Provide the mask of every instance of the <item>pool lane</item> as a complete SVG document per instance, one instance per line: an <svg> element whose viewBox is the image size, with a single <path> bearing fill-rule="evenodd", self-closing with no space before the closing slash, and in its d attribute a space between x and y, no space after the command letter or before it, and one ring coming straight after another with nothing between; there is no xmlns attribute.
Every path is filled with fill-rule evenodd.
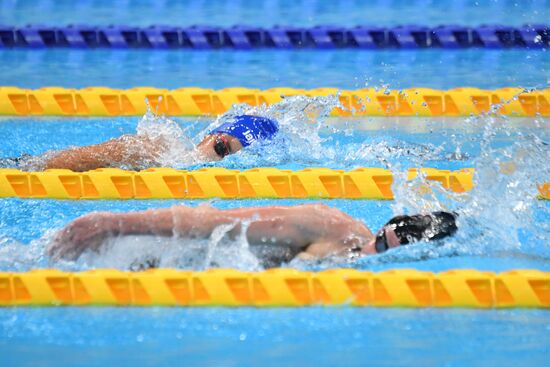
<svg viewBox="0 0 550 367"><path fill-rule="evenodd" d="M481 50L477 49L459 50L382 50L378 51L340 50L335 51L303 50L294 51L260 50L254 52L227 50L204 51L182 50L166 50L155 52L144 50L97 50L60 49L27 50L0 50L0 85L15 86L26 88L40 88L46 86L58 86L70 88L81 88L91 86L105 86L115 88L130 88L138 86L148 86L171 89L192 86L216 89L238 86L261 89L277 87L288 87L309 89L321 87L333 87L343 89L358 89L368 87L379 87L395 89L422 87L441 89L469 86L487 89L510 87L547 88L549 83L550 53L538 50Z"/></svg>
<svg viewBox="0 0 550 367"><path fill-rule="evenodd" d="M117 0L98 0L66 1L44 0L39 2L33 1L4 1L0 3L0 24L13 24L23 26L30 23L39 24L83 24L92 22L99 25L120 24L127 24L135 26L148 26L152 24L163 24L183 26L198 24L230 26L236 24L265 27L274 25L313 26L319 24L335 24L345 26L367 24L379 26L394 26L400 24L419 24L434 26L445 23L474 26L482 24L502 24L506 25L537 24L543 23L550 19L549 0L498 1L442 0L416 0L410 1L400 0L378 1L346 0L331 2L320 0L297 1L291 0L268 0L260 2L248 0L213 1L195 0L181 2L164 0L143 0L139 1Z"/></svg>
<svg viewBox="0 0 550 367"><path fill-rule="evenodd" d="M433 366L485 366L492 365L516 367L519 359L526 366L546 366L550 342L550 312L543 310L502 310L498 311L455 309L408 309L338 308L266 309L244 308L239 309L209 308L80 308L64 307L60 308L0 308L0 354L5 366L83 366L128 365L151 366L168 365L279 366L283 365L310 366L387 366L408 366L412 365Z"/></svg>

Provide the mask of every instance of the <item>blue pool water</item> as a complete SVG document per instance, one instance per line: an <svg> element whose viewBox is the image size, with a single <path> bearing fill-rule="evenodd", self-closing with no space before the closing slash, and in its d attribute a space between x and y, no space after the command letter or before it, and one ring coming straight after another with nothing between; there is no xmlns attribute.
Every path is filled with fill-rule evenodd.
<svg viewBox="0 0 550 367"><path fill-rule="evenodd" d="M0 366L156 366L160 365L285 366L385 365L458 366L547 366L550 349L550 313L545 310L511 310L324 308L285 309L67 307L59 308L0 308ZM550 120L496 118L380 118L331 120L313 127L284 128L277 146L252 147L217 164L172 165L181 168L216 166L238 169L265 166L284 168L323 167L350 169L364 166L390 168L396 173L395 201L318 200L360 219L375 230L394 214L444 208L460 211L458 236L436 246L421 244L354 261L331 259L317 263L292 262L284 265L309 270L343 267L377 271L393 268L411 268L436 272L454 268L470 268L493 271L528 268L550 271L550 202L534 199L536 182L550 182L548 146L541 143L550 141ZM52 50L0 50L0 84L34 88L54 85L75 88L100 85L117 88L144 86L171 88L194 86L216 89L237 86L263 89L281 86L300 88L334 87L344 89L379 87L396 89L417 87L445 89L466 86L490 89L511 86L548 88L550 57L545 50L483 50L283 51L263 50L251 52L220 50L212 51L78 50L56 49ZM415 23L430 26L455 23L460 25L547 23L550 18L550 0L456 0L324 1L320 0L214 1L123 0L39 1L6 0L0 2L0 24L14 25L119 24L142 26L153 24L230 26L237 23L267 27L275 25L313 26L318 24L390 26ZM96 210L128 211L181 204L196 206L203 200L96 201L23 200L0 199L0 271L21 271L41 266L72 270L105 267L126 269L144 247L136 247L121 259L103 254L71 262L51 262L44 252L53 232L80 215ZM0 118L0 157L36 154L73 145L93 144L136 130L139 118L4 118ZM476 189L465 195L448 194L435 184L427 197L419 189L422 179L406 185L399 173L412 166L448 169L476 167ZM199 243L186 259L161 256L163 265L200 270L214 265L257 270L244 250L205 261L201 253L210 243ZM219 208L272 204L297 205L307 200L212 200L208 203ZM208 127L209 118L175 119L196 144Z"/></svg>
<svg viewBox="0 0 550 367"><path fill-rule="evenodd" d="M302 309L246 309L102 308L89 308L23 309L0 309L0 357L6 366L103 366L107 365L132 366L186 365L191 366L277 366L286 365L309 366L363 366L367 365L388 366L409 366L413 364L425 366L516 366L519 359L524 366L546 366L550 347L550 318L547 311L535 310L511 310L495 311L473 310L312 308Z"/></svg>
<svg viewBox="0 0 550 367"><path fill-rule="evenodd" d="M93 86L104 86L116 88L130 88L138 86L149 86L172 89L190 86L217 89L238 86L263 89L278 87L308 88L331 87L346 89L387 86L393 89L420 87L446 89L468 86L489 89L505 87L547 88L550 81L550 54L540 50L486 50L474 49L450 51L437 49L425 50L384 50L378 51L340 50L336 52L317 50L282 51L272 50L247 51L219 50L213 51L167 50L152 52L145 50L108 50L104 49L86 50L65 49L27 50L14 49L0 52L0 84L31 88L38 88L51 85L74 88Z"/></svg>
<svg viewBox="0 0 550 367"><path fill-rule="evenodd" d="M270 0L258 2L251 0L197 0L184 2L164 0L96 0L66 1L44 0L39 2L7 0L0 3L0 24L18 25L35 24L61 25L70 24L96 24L100 25L117 24L140 26L147 26L153 24L164 24L182 26L197 24L204 24L216 26L226 26L241 24L267 27L275 25L310 26L321 24L334 24L342 26L369 25L390 26L413 23L431 26L442 24L459 24L475 26L485 24L521 25L527 23L546 23L550 17L550 4L548 0L487 0L483 1L459 0L378 0L374 1L346 0L333 2L321 0Z"/></svg>

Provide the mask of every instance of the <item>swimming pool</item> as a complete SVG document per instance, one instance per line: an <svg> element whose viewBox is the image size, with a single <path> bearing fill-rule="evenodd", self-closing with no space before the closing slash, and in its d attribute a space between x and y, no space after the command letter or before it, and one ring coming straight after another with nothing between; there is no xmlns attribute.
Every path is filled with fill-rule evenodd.
<svg viewBox="0 0 550 367"><path fill-rule="evenodd" d="M164 50L153 52L148 50L62 49L25 50L13 49L0 53L0 70L2 85L18 86L24 88L39 88L45 86L59 86L71 88L81 88L91 86L105 86L115 88L129 88L137 86L150 86L172 89L194 86L217 89L238 86L263 89L278 87L306 88L331 87L342 89L358 89L368 87L375 87L397 89L422 87L438 89L446 89L468 86L487 89L506 87L547 88L550 59L550 54L541 50L489 50L477 49L455 50L426 49L416 50L379 50L375 51L351 50L328 51L324 50L258 50L253 52L229 50ZM321 74L323 83L318 82Z"/></svg>
<svg viewBox="0 0 550 367"><path fill-rule="evenodd" d="M437 365L442 363L480 365L492 360L506 366L520 356L528 365L544 365L548 342L548 311L517 311L369 309L331 309L314 307L305 309L206 309L126 308L0 309L0 349L7 365L22 365L54 350L57 356L56 365L101 365L107 360L128 364L156 365L160 363L223 364L249 365L261 360L269 366L290 360L305 365L331 365L341 362L351 365L362 365L366 359L376 364L406 365L412 362ZM485 119L439 118L366 118L362 119L329 119L319 131L320 142L304 140L302 146L284 145L280 152L265 159L255 150L243 151L216 165L241 169L260 165L296 169L308 166L324 166L348 169L360 166L390 167L396 170L419 166L447 168L475 167L482 174L492 174L491 165L513 154L530 151L517 170L532 173L532 180L548 178L548 169L534 172L542 157L532 136L548 139L549 127L547 119L512 119L491 123ZM393 268L411 268L434 271L456 268L472 268L497 272L518 268L549 270L548 201L528 200L526 206L514 215L502 215L515 206L514 193L534 185L511 186L524 176L508 177L501 181L481 176L480 190L469 201L459 196L439 195L436 201L416 196L410 187L394 190L398 198L395 202L375 201L323 200L327 203L361 219L374 229L382 225L394 211L414 211L440 205L464 210L463 236L440 247L421 246L350 262L340 260L309 264L295 262L285 265L313 271L337 266L377 271ZM183 204L197 206L201 200L114 201L68 201L4 199L0 202L0 269L23 271L32 268L53 266L67 270L80 270L92 267L131 268L133 256L106 256L90 257L76 263L51 263L43 252L52 228L59 228L72 219L91 210L134 210ZM136 132L137 118L2 118L0 133L7 138L0 155L38 154L50 149L97 142L126 133ZM205 244L199 244L192 253L187 252L181 258L161 257L164 266L204 269L214 266L230 267L248 270L259 269L246 252L235 251L204 261ZM211 205L222 208L250 205L299 204L305 200L210 200ZM195 141L208 125L209 119L176 119ZM519 232L520 236L502 237L500 220L506 220L506 227ZM134 245L133 254L143 252L143 244ZM467 206L476 202L478 212L472 213ZM291 141L293 132L283 130L283 135ZM520 328L523 332L519 343L516 334ZM482 142L488 135L491 139L486 146ZM498 198L494 196L494 189L501 190ZM44 366L52 362L45 357ZM134 357L137 349L141 358Z"/></svg>
<svg viewBox="0 0 550 367"><path fill-rule="evenodd" d="M0 348L4 348L7 363L20 366L53 348L62 359L56 365L71 364L78 358L85 358L84 365L97 365L119 350L119 363L136 363L133 356L139 348L142 364L178 363L183 357L191 363L220 363L221 355L231 355L231 361L238 364L269 358L268 364L292 360L304 364L331 365L343 357L348 364L361 364L362 357L382 363L391 361L397 364L413 360L435 365L451 360L458 364L482 364L489 358L504 365L520 356L531 365L543 365L549 317L546 311L475 311L339 309L311 308L306 310L196 309L191 310L106 308L92 309L65 308L57 309L0 309ZM408 187L394 189L397 195L396 202L329 200L325 202L363 220L371 227L377 228L394 212L415 211L440 205L464 210L464 230L459 238L440 247L420 246L352 262L325 262L311 265L295 262L289 266L312 270L340 266L377 271L392 268L412 268L434 271L459 268L501 271L517 268L532 268L548 271L548 202L524 198L534 187L533 182L548 181L548 169L542 164L547 152L535 137L547 141L549 128L547 119L504 119L490 118L396 118L332 119L320 126L318 141L316 126L301 137L302 130L283 130L281 146L268 157L251 148L216 165L242 169L260 165L296 169L312 166L324 166L349 169L361 166L389 167L397 172L408 167L428 166L452 169L474 166L480 173L479 191L471 199L439 193L436 197L423 198ZM130 268L134 259L102 256L75 263L50 263L43 250L53 228L59 228L72 219L91 210L134 210L178 204L198 205L200 201L64 201L3 199L1 203L1 224L0 269L21 271L36 267L54 266L65 270L80 270L92 267ZM46 150L97 142L136 130L138 118L2 118L0 129L7 142L2 146L2 156L42 153ZM215 265L256 270L247 253L238 252L205 261L200 249L185 262L165 257L163 265L202 269ZM212 205L225 208L245 205L298 204L300 200L249 200L235 201L213 200ZM211 121L206 118L176 119L196 141ZM512 158L516 157L517 175L493 177L494 169ZM528 329L519 343L515 335L518 328ZM442 352L426 356L424 351L435 348ZM398 350L399 361L386 356ZM477 206L475 214L469 204L474 202ZM486 353L482 361L477 359L480 353ZM523 203L516 212L512 211L518 203ZM301 145L287 143L300 139ZM450 349L454 342L462 348ZM480 338L472 338L472 329Z"/></svg>
<svg viewBox="0 0 550 367"><path fill-rule="evenodd" d="M8 366L133 365L332 365L518 365L545 366L550 348L550 316L547 310L504 310L319 307L266 309L250 308L158 308L98 307L22 308L0 308L0 364ZM383 167L395 172L394 201L317 200L359 218L375 230L394 214L444 208L460 211L458 236L437 246L423 244L357 260L335 259L312 263L294 261L283 266L314 271L337 267L376 271L405 267L436 272L457 268L499 272L522 267L550 272L550 202L536 199L536 183L550 182L548 160L549 118L470 117L458 118L333 118L311 126L300 121L285 127L277 146L253 147L218 163L170 164L179 168L223 167L241 170L261 166L294 169L321 167L350 170L359 167ZM217 89L236 86L265 89L280 86L300 88L334 87L344 89L371 87L398 89L416 87L445 89L466 86L491 89L503 87L547 88L550 59L546 50L480 50L286 51L263 50L251 52L170 50L166 51L45 49L41 50L0 50L0 84L31 88L56 85L71 88L101 85L116 88L143 86L170 88L193 86ZM250 1L197 1L186 4L163 1L1 2L0 22L11 25L76 23L148 25L158 23L186 26L196 23L223 26L238 24L269 26L280 24L303 26L332 23L344 26L371 24L386 26L414 23L430 26L446 23L469 25L500 23L511 25L547 22L549 11L548 1L489 1L417 1L365 2L350 0L331 4L321 1L267 1L256 7ZM87 256L76 262L51 262L44 250L55 229L92 210L128 211L181 204L196 206L206 201L196 200L64 201L8 198L0 200L0 271L19 271L49 267L75 271L99 267L131 269L135 258L148 253L160 257L162 266L199 270L222 266L248 270L262 270L249 252L232 244L217 256L205 257L203 253L216 244L200 242L178 256L165 253L150 242L120 242L122 253ZM1 117L0 122L0 157L36 154L73 145L91 144L137 130L139 117L87 118ZM407 183L401 173L411 167L432 167L452 170L470 167L476 168L476 189L466 194L449 193L433 182L427 193L422 179ZM211 200L207 202L220 209L252 205L296 205L310 200ZM174 118L195 143L207 129L212 118Z"/></svg>
<svg viewBox="0 0 550 367"><path fill-rule="evenodd" d="M546 364L549 340L547 311L535 310L516 311L379 309L321 308L289 309L257 309L97 308L52 308L19 309L0 309L0 324L4 330L0 343L0 351L5 365L16 366L30 365L24 362L31 360L37 366L62 365L102 366L106 364L153 366L164 364L252 366L260 362L267 366L278 366L290 362L305 366L330 366L342 364L351 366L376 365L409 366L412 362L432 367L443 364L454 365L485 366L489 360L501 366L514 366L519 358L528 366L542 366Z"/></svg>

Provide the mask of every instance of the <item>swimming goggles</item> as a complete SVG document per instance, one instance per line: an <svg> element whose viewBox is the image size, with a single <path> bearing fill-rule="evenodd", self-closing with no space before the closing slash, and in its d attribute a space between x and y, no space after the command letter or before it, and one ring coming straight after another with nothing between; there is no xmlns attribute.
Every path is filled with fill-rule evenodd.
<svg viewBox="0 0 550 367"><path fill-rule="evenodd" d="M219 157L222 158L230 154L229 142L228 142L227 138L220 134L218 134L215 141L214 146L214 150Z"/></svg>
<svg viewBox="0 0 550 367"><path fill-rule="evenodd" d="M400 245L408 243L408 241L403 242L397 231L398 226L394 224L389 224L391 221L382 228L376 236L375 243L375 249L377 253L382 253L389 250L390 246L388 244L386 234L386 230L389 229L394 231L398 239L399 239Z"/></svg>
<svg viewBox="0 0 550 367"><path fill-rule="evenodd" d="M382 253L388 250L389 248L387 241L385 228L381 228L383 229L377 234L375 241L375 249L377 253Z"/></svg>

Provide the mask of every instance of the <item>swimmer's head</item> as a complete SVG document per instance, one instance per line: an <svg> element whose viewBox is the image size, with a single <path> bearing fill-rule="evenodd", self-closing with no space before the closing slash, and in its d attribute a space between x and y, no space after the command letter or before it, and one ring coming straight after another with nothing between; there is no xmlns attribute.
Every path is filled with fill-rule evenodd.
<svg viewBox="0 0 550 367"><path fill-rule="evenodd" d="M207 159L214 160L221 160L226 156L234 153L245 147L250 145L256 141L272 139L278 131L278 125L276 121L268 118L248 115L239 115L232 118L216 128L199 144L197 148Z"/></svg>
<svg viewBox="0 0 550 367"><path fill-rule="evenodd" d="M198 144L197 149L204 158L210 161L216 161L221 160L228 155L233 154L242 149L242 146L239 140L231 135L218 133L220 134L212 134L208 135Z"/></svg>
<svg viewBox="0 0 550 367"><path fill-rule="evenodd" d="M278 131L278 125L276 121L265 117L246 115L239 115L232 118L213 130L210 134L226 134L237 138L243 147L249 146L254 142L260 140L268 140L273 138Z"/></svg>
<svg viewBox="0 0 550 367"><path fill-rule="evenodd" d="M447 212L439 211L423 215L414 215L410 216L404 215L395 217L385 224L375 237L366 247L363 252L368 253L382 253L392 248L419 241L430 241L439 240L452 235L457 231L457 227L456 222L457 214Z"/></svg>

